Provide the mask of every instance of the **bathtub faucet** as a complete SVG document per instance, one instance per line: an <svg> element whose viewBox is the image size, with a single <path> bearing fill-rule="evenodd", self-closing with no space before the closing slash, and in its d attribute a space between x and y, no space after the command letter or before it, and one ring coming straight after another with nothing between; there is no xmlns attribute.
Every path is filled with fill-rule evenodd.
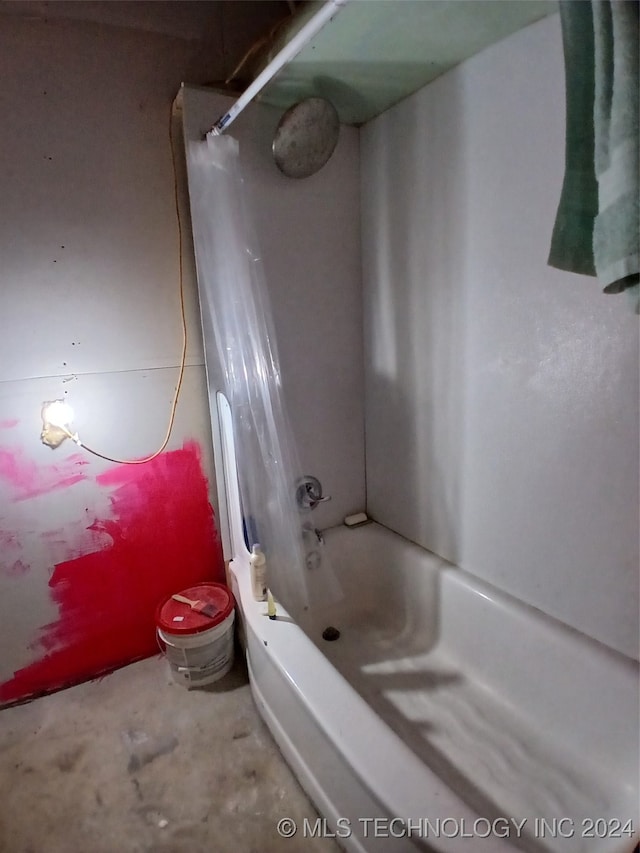
<svg viewBox="0 0 640 853"><path fill-rule="evenodd" d="M299 480L296 486L296 500L298 508L303 511L312 510L320 503L330 500L330 496L324 496L321 483L316 477L310 475L306 475Z"/></svg>
<svg viewBox="0 0 640 853"><path fill-rule="evenodd" d="M322 531L317 528L313 527L310 523L305 523L302 528L303 537L304 539L311 538L314 542L314 544L324 544L324 537Z"/></svg>

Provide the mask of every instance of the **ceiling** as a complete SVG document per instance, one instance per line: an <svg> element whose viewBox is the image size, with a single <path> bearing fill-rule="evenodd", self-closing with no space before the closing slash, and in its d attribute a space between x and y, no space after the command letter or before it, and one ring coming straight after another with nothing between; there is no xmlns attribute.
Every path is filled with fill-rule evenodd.
<svg viewBox="0 0 640 853"><path fill-rule="evenodd" d="M320 94L333 102L343 123L359 125L371 119L447 70L493 43L557 10L556 0L352 0L334 18L268 85L260 97L264 102L285 108L307 96ZM304 7L272 45L268 57L264 57L263 67L323 3L315 2Z"/></svg>
<svg viewBox="0 0 640 853"><path fill-rule="evenodd" d="M293 61L286 65L259 96L263 101L283 109L310 95L320 95L334 102L342 122L360 126L460 62L527 25L557 10L557 0L351 0ZM67 19L138 30L202 43L223 54L229 90L242 91L323 4L322 0L103 0L0 0L0 13L47 21Z"/></svg>

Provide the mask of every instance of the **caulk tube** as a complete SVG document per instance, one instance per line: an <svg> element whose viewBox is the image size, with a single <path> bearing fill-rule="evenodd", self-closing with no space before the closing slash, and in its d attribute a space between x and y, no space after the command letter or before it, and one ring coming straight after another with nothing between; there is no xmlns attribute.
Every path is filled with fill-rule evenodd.
<svg viewBox="0 0 640 853"><path fill-rule="evenodd" d="M275 601L272 594L270 590L267 590L267 614L270 620L274 620L277 618Z"/></svg>

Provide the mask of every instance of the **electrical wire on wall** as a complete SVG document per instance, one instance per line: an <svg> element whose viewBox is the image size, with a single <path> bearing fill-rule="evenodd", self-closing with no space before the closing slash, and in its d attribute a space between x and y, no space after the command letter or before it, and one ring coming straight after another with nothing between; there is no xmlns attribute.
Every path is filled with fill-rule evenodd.
<svg viewBox="0 0 640 853"><path fill-rule="evenodd" d="M87 445L69 429L68 424L45 413L48 408L57 404L63 406L62 400L44 405L43 416L44 428L40 439L53 448L58 446L64 438L70 438L87 452L107 461L123 464L143 464L151 461L163 452L169 442L174 424L176 411L185 371L187 346L187 329L184 299L184 277L182 219L180 209L172 108L169 109L169 138L171 151L175 209L178 234L179 260L179 287L182 333L182 347L178 378L171 406L167 431L160 447L152 454L140 459L122 459L104 454Z"/></svg>

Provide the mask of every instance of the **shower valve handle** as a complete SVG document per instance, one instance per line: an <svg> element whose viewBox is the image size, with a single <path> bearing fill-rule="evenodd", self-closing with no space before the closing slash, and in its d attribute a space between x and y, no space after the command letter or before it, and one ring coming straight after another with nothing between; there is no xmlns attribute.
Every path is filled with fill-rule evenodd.
<svg viewBox="0 0 640 853"><path fill-rule="evenodd" d="M330 500L332 497L323 495L321 482L315 477L311 476L304 476L298 483L296 489L296 501L299 509L306 511L314 509L319 504Z"/></svg>

